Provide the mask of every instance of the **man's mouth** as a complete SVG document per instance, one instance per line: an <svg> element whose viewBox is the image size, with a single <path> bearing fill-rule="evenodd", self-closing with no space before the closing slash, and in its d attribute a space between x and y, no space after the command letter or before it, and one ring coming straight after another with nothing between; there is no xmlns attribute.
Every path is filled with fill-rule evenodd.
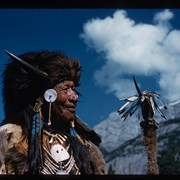
<svg viewBox="0 0 180 180"><path fill-rule="evenodd" d="M71 113L75 113L76 107L67 107L63 108L65 109L71 112Z"/></svg>
<svg viewBox="0 0 180 180"><path fill-rule="evenodd" d="M67 108L69 111L74 113L75 112L75 108L73 107L69 108Z"/></svg>

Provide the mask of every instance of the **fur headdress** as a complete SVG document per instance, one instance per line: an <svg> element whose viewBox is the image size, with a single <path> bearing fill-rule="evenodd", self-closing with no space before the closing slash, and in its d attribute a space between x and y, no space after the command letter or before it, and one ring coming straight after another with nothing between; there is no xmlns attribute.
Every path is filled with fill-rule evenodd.
<svg viewBox="0 0 180 180"><path fill-rule="evenodd" d="M4 86L3 87L3 93L4 109L6 118L11 118L17 113L21 112L28 104L34 102L36 98L43 94L48 88L53 88L54 84L55 85L61 81L66 79L68 80L72 80L78 87L80 78L81 71L81 67L79 61L71 59L60 52L54 51L50 51L30 52L23 54L17 57L7 51L5 52L14 60L8 64L3 74L4 77L3 82Z"/></svg>

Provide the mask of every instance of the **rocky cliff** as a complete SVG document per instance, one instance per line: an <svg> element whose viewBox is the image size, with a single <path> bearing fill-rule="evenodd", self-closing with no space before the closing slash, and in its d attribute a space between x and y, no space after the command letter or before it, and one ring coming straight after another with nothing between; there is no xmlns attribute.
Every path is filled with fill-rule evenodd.
<svg viewBox="0 0 180 180"><path fill-rule="evenodd" d="M94 130L101 135L102 139L102 143L100 147L103 153L107 163L107 174L110 168L113 170L114 174L146 174L147 159L147 155L144 146L143 141L143 137L141 129L139 123L143 120L138 118L138 112L129 118L123 121L120 116L117 112L112 112L107 119L103 121L99 124L94 127ZM153 118L159 123L159 127L156 132L157 132L157 155L159 162L159 167L161 162L163 152L167 152L171 148L177 147L180 139L180 101L168 104L166 110L161 107L162 111L165 116L167 120L163 119L157 112ZM180 161L180 155L178 149L175 153L174 157ZM163 164L163 166L168 166L168 164Z"/></svg>

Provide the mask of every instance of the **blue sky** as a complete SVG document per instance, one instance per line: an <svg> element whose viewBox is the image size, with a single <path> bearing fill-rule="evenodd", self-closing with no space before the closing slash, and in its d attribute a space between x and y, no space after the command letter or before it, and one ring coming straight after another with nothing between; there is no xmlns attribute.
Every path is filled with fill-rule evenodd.
<svg viewBox="0 0 180 180"><path fill-rule="evenodd" d="M123 102L119 101L119 98L128 97L136 93L132 78L134 74L141 90L150 90L161 94L162 98L166 103L175 101L180 99L180 95L179 91L180 87L180 48L179 44L180 40L180 24L179 20L180 14L180 9L0 9L0 74L3 70L3 64L7 62L8 56L4 53L4 49L18 55L27 51L47 49L52 50L61 50L67 55L79 59L82 65L83 69L81 80L81 85L77 90L84 95L79 98L79 102L77 106L77 114L91 127L106 119L111 112L117 111ZM3 118L3 109L2 98L0 95L0 122Z"/></svg>

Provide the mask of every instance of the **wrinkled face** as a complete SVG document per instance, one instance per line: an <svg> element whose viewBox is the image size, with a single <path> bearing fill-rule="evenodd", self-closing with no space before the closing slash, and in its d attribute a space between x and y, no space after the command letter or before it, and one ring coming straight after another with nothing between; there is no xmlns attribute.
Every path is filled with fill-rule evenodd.
<svg viewBox="0 0 180 180"><path fill-rule="evenodd" d="M76 109L76 105L78 101L78 93L77 93L75 85L73 81L66 80L56 85L54 88L57 93L57 98L55 102L56 103L56 107L63 121L69 121L74 119Z"/></svg>

